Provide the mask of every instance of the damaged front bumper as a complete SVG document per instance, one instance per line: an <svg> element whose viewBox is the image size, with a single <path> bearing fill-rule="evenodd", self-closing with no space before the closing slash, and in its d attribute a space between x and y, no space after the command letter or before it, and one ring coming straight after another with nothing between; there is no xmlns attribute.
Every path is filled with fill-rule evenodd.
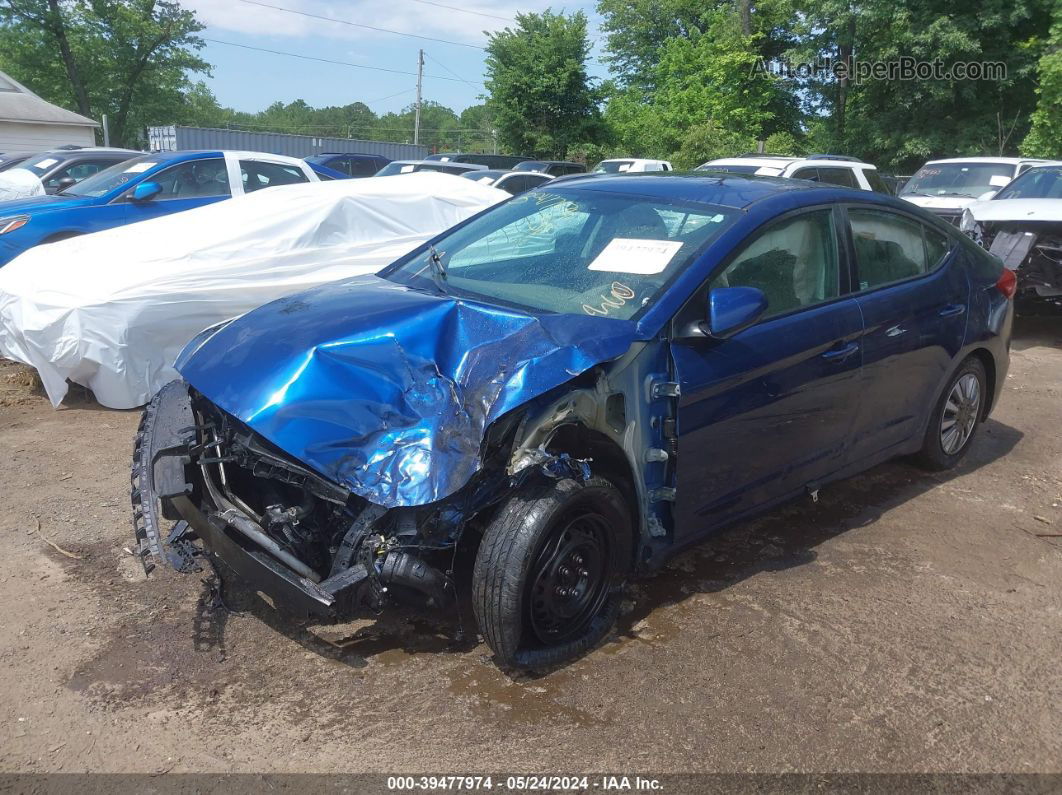
<svg viewBox="0 0 1062 795"><path fill-rule="evenodd" d="M1019 293L1046 298L1062 296L1062 225L1038 223L1025 224L1009 223L980 223L967 221L965 230L969 236L1000 259L1006 267L1016 272Z"/></svg>
<svg viewBox="0 0 1062 795"><path fill-rule="evenodd" d="M352 615L362 607L378 613L393 587L439 606L453 598L451 578L417 554L456 544L455 536L426 538L415 516L400 509L387 510L365 501L273 451L251 435L237 439L232 428L220 428L218 420L197 411L192 393L183 381L174 381L161 390L144 412L135 446L131 493L138 553L148 574L161 560L182 571L197 570L204 557L211 567L220 562L237 574L251 589L267 596L273 605L300 614L331 619ZM277 504L254 503L255 496L235 492L239 485L260 481ZM177 522L169 532L163 529L168 520Z"/></svg>

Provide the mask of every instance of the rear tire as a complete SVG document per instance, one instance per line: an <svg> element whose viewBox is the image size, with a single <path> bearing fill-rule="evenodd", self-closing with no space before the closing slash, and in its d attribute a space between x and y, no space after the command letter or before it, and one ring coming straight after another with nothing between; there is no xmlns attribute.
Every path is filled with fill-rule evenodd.
<svg viewBox="0 0 1062 795"><path fill-rule="evenodd" d="M964 361L945 387L933 410L922 447L915 460L920 466L931 471L941 471L953 468L964 458L971 446L984 415L985 408L987 380L984 365L975 357L969 357Z"/></svg>
<svg viewBox="0 0 1062 795"><path fill-rule="evenodd" d="M498 664L505 668L548 668L573 660L593 648L607 635L618 617L622 595L622 584L632 562L633 536L630 509L620 492L607 480L595 476L583 484L571 479L538 482L508 500L485 532L477 554L473 575L473 605L478 625Z"/></svg>

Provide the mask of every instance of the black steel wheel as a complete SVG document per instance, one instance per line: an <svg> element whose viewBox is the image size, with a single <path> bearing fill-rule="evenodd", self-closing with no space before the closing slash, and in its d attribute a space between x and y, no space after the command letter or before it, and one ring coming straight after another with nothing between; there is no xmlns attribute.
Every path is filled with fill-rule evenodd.
<svg viewBox="0 0 1062 795"><path fill-rule="evenodd" d="M473 575L473 603L479 627L500 666L512 668L545 668L559 665L586 653L605 637L618 616L623 581L630 568L633 544L632 521L629 507L618 490L609 481L595 477L583 484L571 479L539 482L508 500L486 531L478 552Z"/></svg>

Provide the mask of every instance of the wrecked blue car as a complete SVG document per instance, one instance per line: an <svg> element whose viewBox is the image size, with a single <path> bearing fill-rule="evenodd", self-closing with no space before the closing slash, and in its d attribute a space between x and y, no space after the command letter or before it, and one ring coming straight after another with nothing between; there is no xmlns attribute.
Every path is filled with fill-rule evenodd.
<svg viewBox="0 0 1062 795"><path fill-rule="evenodd" d="M280 607L324 619L379 612L395 601L454 611L459 597L470 599L482 636L505 668L546 668L581 655L605 638L617 617L625 581L723 526L899 455L912 454L933 470L953 467L962 459L998 397L1007 371L1014 275L958 231L907 203L881 195L793 181L708 173L575 179L518 196L438 236L376 275L328 285L277 301L197 336L177 361L182 379L166 386L145 410L134 456L132 496L138 549L148 569L161 559L184 571L220 563ZM461 557L473 557L470 593L459 593Z"/></svg>

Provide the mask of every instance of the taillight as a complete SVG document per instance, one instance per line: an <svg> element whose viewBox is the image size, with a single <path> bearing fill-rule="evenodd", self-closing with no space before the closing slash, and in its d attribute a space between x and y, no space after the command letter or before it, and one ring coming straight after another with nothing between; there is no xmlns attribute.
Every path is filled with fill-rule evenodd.
<svg viewBox="0 0 1062 795"><path fill-rule="evenodd" d="M1004 267L1002 272L995 286L998 291L1008 299L1012 299L1017 289L1017 279L1014 271Z"/></svg>

